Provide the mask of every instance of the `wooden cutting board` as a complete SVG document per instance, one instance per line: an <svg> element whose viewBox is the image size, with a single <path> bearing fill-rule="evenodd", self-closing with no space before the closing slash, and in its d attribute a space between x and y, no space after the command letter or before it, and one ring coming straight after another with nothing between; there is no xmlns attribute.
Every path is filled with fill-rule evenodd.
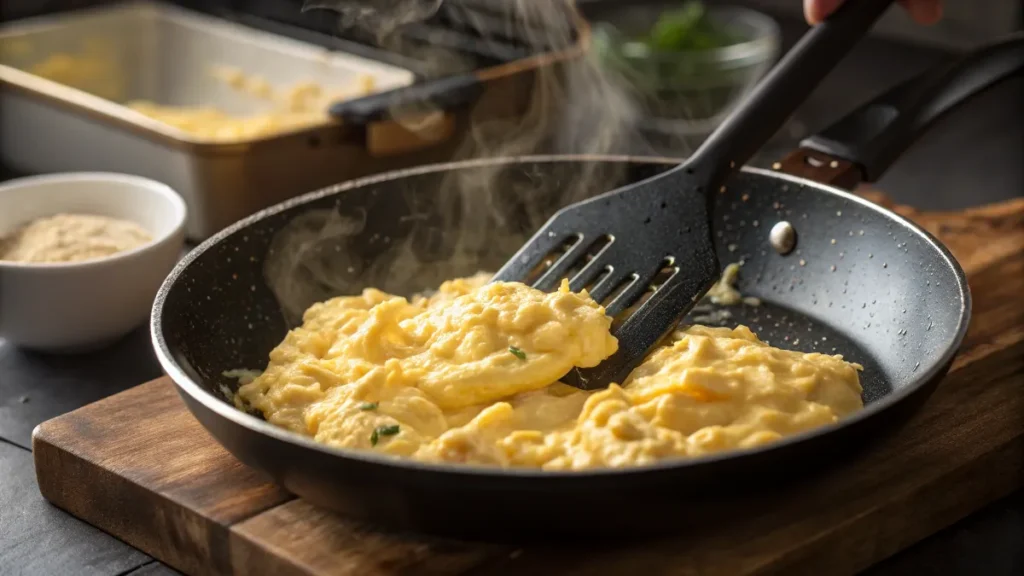
<svg viewBox="0 0 1024 576"><path fill-rule="evenodd" d="M1024 198L1013 202L960 213L927 214L895 206L944 241L967 271L974 299L974 317L967 339L951 372L920 412L901 430L811 482L781 490L772 499L735 499L716 523L699 532L638 545L594 549L526 548L432 539L424 536L383 532L351 522L292 497L234 459L192 418L167 379L159 379L39 425L32 439L40 492L56 505L186 573L261 575L492 574L613 574L658 573L736 576L771 574L853 574L943 528L1024 485L1024 241Z"/></svg>

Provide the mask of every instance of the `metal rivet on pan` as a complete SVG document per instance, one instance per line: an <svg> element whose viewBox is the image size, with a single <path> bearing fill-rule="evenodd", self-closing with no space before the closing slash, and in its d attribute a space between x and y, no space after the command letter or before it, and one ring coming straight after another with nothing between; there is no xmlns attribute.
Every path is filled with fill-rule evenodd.
<svg viewBox="0 0 1024 576"><path fill-rule="evenodd" d="M771 228L769 236L770 243L777 252L783 255L787 254L793 250L796 244L796 232L792 225L786 221L780 221Z"/></svg>

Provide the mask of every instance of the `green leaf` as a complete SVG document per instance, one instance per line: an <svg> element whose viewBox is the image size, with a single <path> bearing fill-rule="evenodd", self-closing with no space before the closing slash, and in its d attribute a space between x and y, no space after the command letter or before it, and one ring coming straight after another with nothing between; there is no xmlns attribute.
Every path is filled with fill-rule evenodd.
<svg viewBox="0 0 1024 576"><path fill-rule="evenodd" d="M671 51L683 49L687 46L695 29L701 24L705 14L705 8L701 2L687 2L680 9L663 13L651 30L649 44L658 50Z"/></svg>
<svg viewBox="0 0 1024 576"><path fill-rule="evenodd" d="M379 404L378 402L367 402L360 405L359 409L363 411L369 411L374 410L378 408Z"/></svg>
<svg viewBox="0 0 1024 576"><path fill-rule="evenodd" d="M665 12L661 15L650 31L645 41L649 47L656 51L666 52L695 51L719 48L734 44L737 40L730 31L718 25L709 17L706 9L702 2L695 0L685 3L680 9Z"/></svg>
<svg viewBox="0 0 1024 576"><path fill-rule="evenodd" d="M398 434L400 431L400 426L396 424L397 425L382 425L375 428L371 434L370 441L372 446L376 446L378 443L381 436L392 436Z"/></svg>
<svg viewBox="0 0 1024 576"><path fill-rule="evenodd" d="M526 353L517 347L511 346L508 351L521 360L525 361L527 358Z"/></svg>

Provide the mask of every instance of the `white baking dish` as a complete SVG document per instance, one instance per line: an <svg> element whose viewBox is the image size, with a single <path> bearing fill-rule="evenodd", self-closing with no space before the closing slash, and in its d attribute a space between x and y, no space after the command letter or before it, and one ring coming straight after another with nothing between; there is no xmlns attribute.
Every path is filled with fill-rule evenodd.
<svg viewBox="0 0 1024 576"><path fill-rule="evenodd" d="M386 90L412 84L414 74L401 68L308 44L164 4L133 2L114 6L26 20L0 27L0 158L14 170L32 173L71 171L112 171L144 176L168 184L183 196L189 209L188 236L198 240L259 209L313 189L369 173L440 158L437 150L423 150L424 158L409 157L409 143L399 145L404 155L371 154L366 148L366 131L330 122L277 135L229 143L206 141L147 117L119 103L139 99L175 106L211 105L229 113L251 113L260 105L209 74L211 66L235 68L264 77L271 85L282 87L311 80L329 89L343 89L359 82L362 75L372 76L374 90ZM107 77L95 86L83 81L76 89L29 73L34 65L55 54L78 54L91 47L102 46Z"/></svg>

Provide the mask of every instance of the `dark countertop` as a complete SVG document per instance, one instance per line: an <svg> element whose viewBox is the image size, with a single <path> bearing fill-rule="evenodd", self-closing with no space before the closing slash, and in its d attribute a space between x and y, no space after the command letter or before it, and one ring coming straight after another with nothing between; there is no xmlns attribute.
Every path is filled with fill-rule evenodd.
<svg viewBox="0 0 1024 576"><path fill-rule="evenodd" d="M56 509L43 500L36 489L30 447L31 430L42 421L161 375L144 326L108 350L85 356L46 356L19 350L0 340L0 570L5 574L93 574L109 576L173 574L177 573L142 553ZM899 201L925 209L962 208L1024 195L1024 112L1018 104L1024 100L1024 81L1012 80L942 121L895 165L879 186ZM869 576L887 576L899 574L1015 576L1024 573L1024 494L1018 492L865 572ZM863 99L945 57L941 52L880 40L865 41L797 114L795 127L779 145L784 149L809 130L820 128ZM803 28L795 23L784 26L788 42Z"/></svg>

